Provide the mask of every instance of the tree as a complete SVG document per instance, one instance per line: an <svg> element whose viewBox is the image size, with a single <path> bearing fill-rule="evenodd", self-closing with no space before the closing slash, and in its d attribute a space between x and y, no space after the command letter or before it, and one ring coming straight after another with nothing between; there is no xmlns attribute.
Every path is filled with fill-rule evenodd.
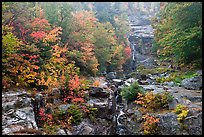
<svg viewBox="0 0 204 137"><path fill-rule="evenodd" d="M202 34L202 3L198 2L184 2L182 3L169 3L162 9L160 14L159 17L154 19L153 22L153 26L156 30L155 33L155 42L159 45L158 48L157 52L158 56L164 59L172 60L173 61L171 62L176 61L175 63L181 64L183 63L187 65L190 63L194 63L195 65L200 66L202 63L201 54L202 56L201 48L202 50L202 38L201 40Z"/></svg>
<svg viewBox="0 0 204 137"><path fill-rule="evenodd" d="M79 12L73 13L72 28L72 32L70 36L70 44L74 45L73 46L69 48L72 50L78 50L81 54L81 56L78 56L76 62L80 62L80 66L84 68L85 69L81 71L88 71L89 73L92 72L94 76L98 70L98 62L95 56L94 47L94 42L95 40L93 36L94 30L95 28L96 30L96 23L97 19L94 16L92 12L87 11L83 11Z"/></svg>

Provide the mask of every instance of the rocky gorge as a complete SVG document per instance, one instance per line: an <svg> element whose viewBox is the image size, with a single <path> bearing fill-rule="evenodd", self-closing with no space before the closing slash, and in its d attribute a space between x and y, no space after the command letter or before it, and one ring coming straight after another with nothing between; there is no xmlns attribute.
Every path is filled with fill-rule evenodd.
<svg viewBox="0 0 204 137"><path fill-rule="evenodd" d="M87 104L94 107L98 109L97 113L96 113L94 122L89 119L91 118L84 118L82 122L78 125L74 126L72 131L65 129L56 129L56 134L61 135L108 135L112 134L123 135L142 135L143 133L141 129L142 122L143 120L142 115L137 104L133 102L128 102L121 97L120 92L122 87L129 85L141 79L130 78L128 79L117 79L117 75L113 77L107 77L93 78L100 81L100 85L97 87L92 87L87 97L88 99ZM185 86L165 85L150 84L146 85L142 84L139 85L147 92L153 91L155 93L159 93L167 91L173 96L173 100L168 103L168 108L164 112L159 110L153 114L157 117L160 118L160 122L158 124L159 129L160 129L158 134L165 135L198 135L202 134L202 90L186 89ZM35 115L36 112L33 105L31 96L27 91L9 91L2 94L2 134L10 135L13 134L44 134L41 129L37 125L38 122ZM173 111L177 104L182 104L188 107L189 111L183 122L185 128L182 127L177 119L177 114ZM71 106L70 104L65 104L61 102L58 106L58 109L65 110ZM45 96L40 93L35 96L35 100L42 102L43 98L45 99ZM60 91L57 89L53 89L53 93L58 94L56 93ZM187 83L189 84L195 85L195 83ZM44 105L38 102L37 104ZM189 79L183 80L185 81Z"/></svg>
<svg viewBox="0 0 204 137"><path fill-rule="evenodd" d="M163 82L158 82L160 80L169 78L173 72L178 71L168 67L169 64L165 66L165 71L159 72L143 73L147 69L151 70L161 66L156 60L156 58L151 54L152 38L153 38L152 31L153 31L148 21L143 20L142 22L132 22L132 33L129 37L130 44L132 51L132 56L131 65L127 74L123 77L116 72L109 72L103 77L91 77L90 81L99 81L98 86L91 86L85 93L85 105L96 110L90 115L81 116L82 120L70 128L64 127L54 127L54 129L48 125L49 130L53 130L49 134L59 135L144 135L145 113L158 119L159 119L154 130L156 135L202 135L202 70L195 71L195 76L183 79L179 84L172 80ZM40 124L41 121L39 117L40 108L44 108L46 114L50 114L54 115L54 112L60 111L59 117L63 117L68 113L72 111L72 104L63 102L60 98L62 93L61 89L53 88L49 93L42 91L38 91L35 95L30 94L34 91L29 92L25 89L10 90L2 93L2 135L45 135L49 133L43 132L43 128ZM138 83L138 86L146 93L152 92L154 94L167 92L172 97L165 109L157 109L152 112L141 112L142 107L133 101L127 101L121 94L124 87L129 87L135 83ZM180 121L178 120L179 116L175 110L180 103L187 108L187 115ZM141 65L143 65L143 69L140 69Z"/></svg>

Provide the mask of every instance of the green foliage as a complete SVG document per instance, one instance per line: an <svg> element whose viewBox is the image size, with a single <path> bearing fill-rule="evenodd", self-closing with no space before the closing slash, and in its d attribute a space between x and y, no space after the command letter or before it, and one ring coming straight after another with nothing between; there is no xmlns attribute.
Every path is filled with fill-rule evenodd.
<svg viewBox="0 0 204 137"><path fill-rule="evenodd" d="M157 55L161 58L165 59L166 58L170 59L176 63L182 64L183 63L186 65L190 63L196 63L196 66L202 66L201 56L202 34L202 3L200 2L184 2L180 3L168 3L166 7L162 9L159 15L159 18L153 20L152 24L155 29L156 29L155 34L155 40L157 47Z"/></svg>
<svg viewBox="0 0 204 137"><path fill-rule="evenodd" d="M80 112L80 108L76 105L71 105L70 108L69 106L67 110L69 117L72 117L71 122L73 124L79 124L82 120L83 119L83 115L81 111Z"/></svg>
<svg viewBox="0 0 204 137"><path fill-rule="evenodd" d="M2 26L3 28L2 44L2 51L3 55L2 55L3 57L7 55L8 54L15 53L16 49L19 48L19 47L22 43L15 35L14 36L12 32L10 32L8 31L12 29L7 26Z"/></svg>
<svg viewBox="0 0 204 137"><path fill-rule="evenodd" d="M171 70L170 68L164 67L160 67L149 69L145 69L143 65L139 65L141 66L138 66L138 73L145 75L152 74L159 74L167 72Z"/></svg>
<svg viewBox="0 0 204 137"><path fill-rule="evenodd" d="M182 80L187 78L191 78L192 77L197 76L197 73L196 73L192 71L184 72L180 71L182 72L176 72L172 73L167 77L160 77L156 78L156 81L160 83L168 82L173 81L178 84L181 83Z"/></svg>
<svg viewBox="0 0 204 137"><path fill-rule="evenodd" d="M88 119L89 117L91 121L94 122L95 122L96 118L95 120L98 109L96 108L94 108L90 106L86 106L86 110L87 108L86 113L86 114L88 117Z"/></svg>
<svg viewBox="0 0 204 137"><path fill-rule="evenodd" d="M187 116L189 111L187 107L181 104L178 104L175 109L175 113L178 114L177 120L180 122L182 122L186 116Z"/></svg>
<svg viewBox="0 0 204 137"><path fill-rule="evenodd" d="M131 101L135 100L138 94L139 93L143 93L144 92L143 88L139 86L137 82L134 82L132 85L123 87L121 92L121 96L125 99L130 102Z"/></svg>

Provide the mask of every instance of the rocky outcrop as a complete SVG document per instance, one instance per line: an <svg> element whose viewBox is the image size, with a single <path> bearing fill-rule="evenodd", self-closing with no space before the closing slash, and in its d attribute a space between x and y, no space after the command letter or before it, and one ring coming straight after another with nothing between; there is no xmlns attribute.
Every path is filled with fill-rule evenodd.
<svg viewBox="0 0 204 137"><path fill-rule="evenodd" d="M94 135L95 130L94 132L94 126L91 124L90 123L88 119L84 119L79 125L72 127L74 128L73 135Z"/></svg>
<svg viewBox="0 0 204 137"><path fill-rule="evenodd" d="M187 89L189 89L198 90L202 88L202 76L196 76L196 77L184 79L181 83L181 86Z"/></svg>
<svg viewBox="0 0 204 137"><path fill-rule="evenodd" d="M93 97L103 98L107 98L108 97L110 93L102 88L100 87L91 87L91 91L90 91L89 95Z"/></svg>
<svg viewBox="0 0 204 137"><path fill-rule="evenodd" d="M186 124L186 129L190 135L202 135L202 112L201 112L196 115L190 116L185 118L184 123L185 126Z"/></svg>
<svg viewBox="0 0 204 137"><path fill-rule="evenodd" d="M163 114L158 114L157 116L160 120L160 122L158 124L160 130L158 131L160 131L160 135L188 135L188 133L182 128L177 119L177 115L174 113L167 113Z"/></svg>
<svg viewBox="0 0 204 137"><path fill-rule="evenodd" d="M116 74L118 73L114 72L110 72L106 75L106 79L109 80L116 79Z"/></svg>
<svg viewBox="0 0 204 137"><path fill-rule="evenodd" d="M15 91L11 91L7 92L3 92L2 95L2 134L5 135L14 134L17 132L24 131L28 130L26 131L32 130L32 129L37 131L38 129L38 127L35 120L35 117L32 104L31 101L31 95L25 91L19 91L13 92ZM35 134L34 132L31 134Z"/></svg>

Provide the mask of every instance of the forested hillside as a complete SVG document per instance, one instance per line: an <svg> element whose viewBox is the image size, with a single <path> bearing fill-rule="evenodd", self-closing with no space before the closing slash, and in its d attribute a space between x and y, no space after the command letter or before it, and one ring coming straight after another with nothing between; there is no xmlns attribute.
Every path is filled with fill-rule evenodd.
<svg viewBox="0 0 204 137"><path fill-rule="evenodd" d="M79 67L81 74L92 76L99 74L106 70L108 63L114 66L115 70L122 70L122 64L127 60L130 55L129 48L126 35L128 31L127 16L127 7L121 6L121 4L113 3L113 5L106 3L102 5L98 3L92 4L90 8L88 3L83 4L81 3L66 3L61 2L57 3L49 2L51 3L29 2L25 3L5 2L2 6L3 17L2 24L2 31L3 53L2 57L3 69L3 86L15 85L20 86L31 86L35 87L44 85L46 86L51 85L55 86L60 83L63 84L67 80L71 78L70 73ZM107 7L101 11L100 6ZM110 10L112 14L108 14L108 10ZM78 6L81 8L76 8Z"/></svg>

